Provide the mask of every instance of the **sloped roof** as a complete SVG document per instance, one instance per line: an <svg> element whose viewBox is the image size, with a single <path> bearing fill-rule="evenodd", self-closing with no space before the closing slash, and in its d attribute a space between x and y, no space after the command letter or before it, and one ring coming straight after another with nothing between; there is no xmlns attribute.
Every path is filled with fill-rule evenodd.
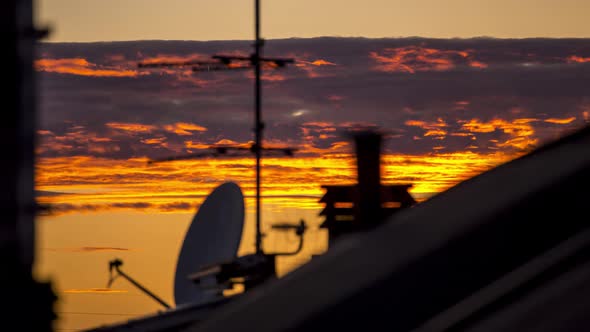
<svg viewBox="0 0 590 332"><path fill-rule="evenodd" d="M353 235L335 244L328 252L281 279L262 286L220 308L199 324L190 327L185 331L238 331L246 327L261 332L329 329L334 330L378 330L384 326L393 331L408 331L419 327L425 322L498 280L589 228L590 222L578 214L587 214L588 203L586 198L576 194L590 189L590 127L541 148L530 154L466 181L426 202L398 213L382 225L367 233Z"/></svg>

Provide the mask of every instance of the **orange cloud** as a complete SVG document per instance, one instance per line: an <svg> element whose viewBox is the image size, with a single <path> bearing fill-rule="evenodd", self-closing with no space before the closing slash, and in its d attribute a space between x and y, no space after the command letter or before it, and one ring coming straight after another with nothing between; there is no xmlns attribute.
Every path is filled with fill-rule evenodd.
<svg viewBox="0 0 590 332"><path fill-rule="evenodd" d="M193 135L194 131L198 132L202 132L207 131L207 128L191 123L189 123L180 122L170 125L165 125L164 128L167 131L183 136L188 136Z"/></svg>
<svg viewBox="0 0 590 332"><path fill-rule="evenodd" d="M485 133L492 132L498 129L502 130L506 133L510 134L517 133L521 134L523 136L530 136L534 134L534 130L530 124L532 122L538 121L537 119L527 118L516 119L511 122L501 119L496 118L488 122L482 122L477 119L472 119L462 125L463 129L473 132Z"/></svg>
<svg viewBox="0 0 590 332"><path fill-rule="evenodd" d="M321 59L319 59L312 62L311 63L312 65L317 66L324 66L328 65L329 66L334 66L338 64Z"/></svg>
<svg viewBox="0 0 590 332"><path fill-rule="evenodd" d="M301 125L301 130L303 134L304 144L308 148L304 148L306 152L313 152L313 142L317 139L324 139L329 138L334 136L329 134L337 131L337 125L333 123L329 122L306 122ZM343 123L338 126L345 128L350 126L350 124Z"/></svg>
<svg viewBox="0 0 590 332"><path fill-rule="evenodd" d="M567 58L568 62L573 63L586 63L590 62L590 57L582 57L574 55Z"/></svg>
<svg viewBox="0 0 590 332"><path fill-rule="evenodd" d="M208 144L204 144L196 142L190 141L185 141L184 144L187 149L205 149L210 148L210 145Z"/></svg>
<svg viewBox="0 0 590 332"><path fill-rule="evenodd" d="M334 135L322 134L321 134L317 137L320 139L326 139L338 137Z"/></svg>
<svg viewBox="0 0 590 332"><path fill-rule="evenodd" d="M158 138L152 138L142 139L141 142L148 145L159 146L164 147L168 147L168 145L166 142L167 137L160 137Z"/></svg>
<svg viewBox="0 0 590 332"><path fill-rule="evenodd" d="M156 126L136 123L128 123L114 122L105 123L107 127L123 131L134 133L147 133L151 132L156 129Z"/></svg>
<svg viewBox="0 0 590 332"><path fill-rule="evenodd" d="M537 145L538 143L538 139L531 139L527 137L516 137L514 138L506 140L508 141L502 142L497 144L498 147L509 147L516 148L521 150L525 150L530 149Z"/></svg>
<svg viewBox="0 0 590 332"><path fill-rule="evenodd" d="M323 128L327 128L334 127L334 123L328 122L307 122L302 124L304 125L302 126L310 126Z"/></svg>
<svg viewBox="0 0 590 332"><path fill-rule="evenodd" d="M210 57L197 53L182 56L169 54L159 54L155 56L151 57L145 57L140 61L144 64L151 64L174 63L181 63L195 61L210 61Z"/></svg>
<svg viewBox="0 0 590 332"><path fill-rule="evenodd" d="M487 68L488 66L488 65L482 62L478 61L470 61L469 65L472 67L477 68Z"/></svg>
<svg viewBox="0 0 590 332"><path fill-rule="evenodd" d="M240 143L230 139L222 139L214 143L215 146L229 146L246 147L250 147L250 145L254 142L250 142Z"/></svg>
<svg viewBox="0 0 590 332"><path fill-rule="evenodd" d="M414 73L422 71L446 71L452 69L460 64L466 64L472 67L481 68L486 68L487 64L472 59L472 51L442 50L417 46L407 46L395 48L387 48L380 52L370 52L369 57L378 63L373 69L385 72L399 72Z"/></svg>
<svg viewBox="0 0 590 332"><path fill-rule="evenodd" d="M279 82L284 81L288 78L286 76L280 73L273 71L267 71L262 73L261 78L263 81L274 82ZM244 75L248 78L253 80L255 78L255 74L252 72L248 72Z"/></svg>
<svg viewBox="0 0 590 332"><path fill-rule="evenodd" d="M321 67L319 66L337 66L337 64L326 60L320 59L317 60L311 61L300 60L299 59L295 65L298 67L305 67L309 65Z"/></svg>
<svg viewBox="0 0 590 332"><path fill-rule="evenodd" d="M81 58L64 58L62 59L39 59L35 61L35 69L38 71L50 72L82 76L103 77L136 77L139 75L139 71L122 68L104 66L100 66L89 62L85 59Z"/></svg>
<svg viewBox="0 0 590 332"><path fill-rule="evenodd" d="M447 127L447 125L442 118L438 118L436 122L427 122L419 120L407 120L405 123L406 126L411 126L418 127L425 130L424 137L432 137L440 140L444 139L447 134L446 130L440 129Z"/></svg>
<svg viewBox="0 0 590 332"><path fill-rule="evenodd" d="M556 124L568 124L576 120L576 117L570 117L568 118L562 118L564 119L558 118L549 118L544 120L544 122Z"/></svg>
<svg viewBox="0 0 590 332"><path fill-rule="evenodd" d="M463 129L471 132L480 133L487 133L492 132L501 127L505 122L502 120L492 120L491 122L487 123L480 122L478 119L473 119L468 122L462 125Z"/></svg>
<svg viewBox="0 0 590 332"><path fill-rule="evenodd" d="M167 139L164 137L160 138L156 138L144 139L140 141L144 143L147 144L160 144Z"/></svg>
<svg viewBox="0 0 590 332"><path fill-rule="evenodd" d="M324 72L318 71L317 67L334 66L338 66L338 64L321 59L319 59L312 61L298 60L295 64L296 67L304 70L309 78L313 78L324 77L328 75Z"/></svg>
<svg viewBox="0 0 590 332"><path fill-rule="evenodd" d="M436 129L432 130L428 130L424 135L425 137L432 136L436 136L438 140L439 139L444 139L444 135L445 137L447 135L447 131L439 129Z"/></svg>
<svg viewBox="0 0 590 332"><path fill-rule="evenodd" d="M55 214L104 212L110 210L134 210L149 213L168 213L191 210L219 183L226 180L237 181L247 197L254 195L254 161L252 157L227 159L185 160L147 166L145 157L125 160L113 160L91 157L69 157L41 158L37 166L36 190L59 192L64 194L39 196L38 202L55 208ZM350 142L338 141L325 148L321 148L305 143L300 146L303 153L298 153L292 158L265 158L263 170L264 181L263 192L264 197L293 196L320 197L322 193L321 185L355 183L356 177L354 157L350 152ZM496 152L489 154L470 152L444 153L439 144L437 153L420 155L394 154L383 154L383 183L413 183L412 192L439 192L465 179L522 154L516 153ZM280 204L300 205L304 209L316 209L320 207L316 200L301 202L293 199ZM83 252L101 251L84 248ZM315 153L316 156L305 155L306 152ZM272 199L265 199L266 205ZM247 204L252 204L252 200L247 200Z"/></svg>
<svg viewBox="0 0 590 332"><path fill-rule="evenodd" d="M93 132L88 132L84 126L74 126L69 129L69 131L61 135L56 135L52 131L42 130L38 131L40 143L37 147L37 152L41 153L49 151L56 151L61 152L73 149L76 146L85 146L89 152L100 154L108 152L118 151L119 147L115 144L104 144L113 142L113 138L96 136L98 135Z"/></svg>
<svg viewBox="0 0 590 332"><path fill-rule="evenodd" d="M460 132L458 133L453 133L449 134L452 136L461 137L467 137L472 136L473 138L473 134L471 133L464 133Z"/></svg>
<svg viewBox="0 0 590 332"><path fill-rule="evenodd" d="M497 147L510 147L525 150L533 147L538 144L538 139L532 137L536 133L530 123L537 121L539 119L526 118L522 118L509 121L497 118L487 122L482 122L478 119L472 119L468 121L463 121L462 128L464 130L473 133L490 133L499 130L512 137L504 142L497 143Z"/></svg>
<svg viewBox="0 0 590 332"><path fill-rule="evenodd" d="M405 123L406 126L414 126L419 127L425 129L436 128L447 127L447 124L440 118L436 120L438 121L436 122L428 122L417 120L407 120Z"/></svg>
<svg viewBox="0 0 590 332"><path fill-rule="evenodd" d="M106 137L97 137L92 134L90 134L90 137L88 137L89 140L93 142L102 143L110 142L114 141L110 138Z"/></svg>

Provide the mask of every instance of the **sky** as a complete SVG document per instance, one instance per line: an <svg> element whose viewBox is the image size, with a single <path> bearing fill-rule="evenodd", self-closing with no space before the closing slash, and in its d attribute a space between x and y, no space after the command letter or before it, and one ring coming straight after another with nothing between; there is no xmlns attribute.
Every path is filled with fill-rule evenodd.
<svg viewBox="0 0 590 332"><path fill-rule="evenodd" d="M404 37L415 36L442 38L487 36L504 38L543 37L590 37L590 27L587 23L587 16L590 11L590 2L583 0L446 0L378 0L348 1L326 0L270 1L262 1L262 33L265 38L315 37L320 36ZM206 1L202 0L110 0L90 1L68 0L38 0L38 22L54 27L50 41L99 41L156 39L175 40L240 40L253 38L253 1L237 0Z"/></svg>
<svg viewBox="0 0 590 332"><path fill-rule="evenodd" d="M310 226L302 255L278 262L282 274L327 249L326 233L318 229L323 184L354 184L355 163L350 133L369 127L383 132L382 183L412 184L411 193L420 200L437 194L467 179L526 153L590 123L590 38L590 27L585 22L590 4L586 1L380 1L349 2L263 1L263 36L267 38L265 55L295 58L287 68L263 68L263 114L266 146L298 148L294 157L271 155L263 159L263 226L305 218ZM210 145L250 146L253 136L253 79L251 71L193 72L189 66L172 69L141 69L136 64L209 59L212 54L248 55L251 51L252 1L118 0L86 1L38 0L38 22L54 28L48 43L39 44L35 65L39 89L36 178L37 200L52 207L49 214L38 217L38 274L53 279L59 297L60 329L80 329L155 311L158 307L123 281L106 290L107 260L121 256L126 270L171 303L175 260L185 231L200 203L213 188L225 181L237 181L247 198L245 228L239 254L253 251L254 179L252 155L237 154L227 158L207 158L148 165L147 160L207 151ZM264 240L270 251L292 250L294 238L270 235Z"/></svg>
<svg viewBox="0 0 590 332"><path fill-rule="evenodd" d="M387 135L383 149L387 153L384 179L411 184L415 193L437 193L488 167L532 150L539 145L587 122L590 108L586 82L590 73L590 46L586 40L529 39L525 40L474 39L450 40L416 38L394 39L316 38L277 40L268 43L268 55L286 55L298 59L291 68L266 70L264 77L263 118L268 124L265 134L266 144L275 147L293 146L298 149L296 158L273 156L266 161L267 194L275 196L321 195L321 182L354 182L353 144L346 135L352 128L379 128ZM136 68L138 62L150 63L175 60L206 59L209 54L248 54L246 42L211 42L146 41L82 44L46 44L40 49L42 57L35 62L40 75L42 107L40 118L39 170L38 185L40 191L54 192L42 198L48 201L59 200L62 210L79 209L124 208L153 208L163 211L192 209L188 196L196 194L202 197L218 178L235 178L242 182L248 195L253 193L252 159L249 155L147 166L147 160L204 151L211 145L237 145L247 147L252 141L252 73L248 71L193 73L190 68L149 70ZM170 187L161 200L146 202L143 198L153 184ZM129 185L129 192L117 189L109 200L118 202L109 205L104 185L115 181L118 187ZM82 197L63 194L100 189L100 193ZM444 164L453 158L461 158L464 168L459 169L456 163ZM94 206L81 203L101 196ZM203 185L198 190L190 187L196 182ZM63 164L75 165L77 169L64 168Z"/></svg>

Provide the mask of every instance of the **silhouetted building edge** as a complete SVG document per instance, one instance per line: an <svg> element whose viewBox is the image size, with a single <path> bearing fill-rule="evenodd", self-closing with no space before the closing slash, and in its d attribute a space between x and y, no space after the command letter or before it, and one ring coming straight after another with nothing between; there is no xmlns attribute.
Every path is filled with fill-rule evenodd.
<svg viewBox="0 0 590 332"><path fill-rule="evenodd" d="M2 330L10 326L12 330L31 331L51 331L54 317L52 306L55 297L49 284L35 282L32 273L35 256L35 231L34 222L37 209L34 194L34 156L37 96L33 67L34 47L36 39L42 34L33 27L33 2L29 0L7 0L0 3L0 31L5 46L0 54L0 58L4 68L1 76L3 98L2 117L3 125L0 131L0 144L3 157L0 166L0 181L3 186L0 192L0 209L2 213L0 224L0 247L2 266L0 277L0 283L4 289L3 295ZM22 319L23 315L34 319Z"/></svg>
<svg viewBox="0 0 590 332"><path fill-rule="evenodd" d="M475 177L413 208L402 211L372 231L341 241L328 252L281 279L263 286L221 308L208 319L185 331L234 331L245 326L255 326L256 331L296 331L329 329L334 330L376 330L386 326L389 330L408 331L419 327L426 321L536 258L544 255L572 237L589 229L590 223L579 214L587 215L587 201L585 196L563 194L580 192L590 186L590 128L585 128L577 133L541 148L530 154ZM564 262L559 260L553 269L559 273L570 271L559 267ZM587 261L588 255L582 255L573 265ZM493 309L477 320L494 317ZM576 303L564 302L561 307L565 310ZM491 293L497 299L501 294ZM515 297L519 292L510 292Z"/></svg>

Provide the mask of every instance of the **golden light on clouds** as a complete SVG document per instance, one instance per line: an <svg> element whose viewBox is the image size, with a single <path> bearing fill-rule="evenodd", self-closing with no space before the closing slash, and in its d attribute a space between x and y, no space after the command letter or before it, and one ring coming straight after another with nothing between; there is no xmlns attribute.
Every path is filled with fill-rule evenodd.
<svg viewBox="0 0 590 332"><path fill-rule="evenodd" d="M369 57L377 63L372 69L385 72L403 72L413 74L417 72L428 71L446 71L454 68L459 65L465 65L476 68L486 68L489 66L481 61L477 61L473 59L473 51L467 50L446 50L416 46L403 46L405 47L387 48L380 51L374 51L369 53Z"/></svg>
<svg viewBox="0 0 590 332"><path fill-rule="evenodd" d="M539 140L534 137L535 130L531 124L533 122L539 121L538 119L528 118L521 118L512 120L495 119L485 122L481 121L478 119L472 119L468 121L463 121L462 125L462 129L468 132L475 133L490 133L499 130L511 136L511 138L503 142L497 142L498 147L512 147L522 150L526 150L532 148L538 144Z"/></svg>
<svg viewBox="0 0 590 332"><path fill-rule="evenodd" d="M118 209L131 209L164 213L191 210L216 186L224 181L235 181L240 184L246 196L254 196L254 161L250 158L190 160L178 161L147 166L147 159L112 160L90 157L41 158L37 170L37 190L59 194L38 197L39 203L55 205L55 214L74 212L91 212ZM518 155L497 152L485 154L469 152L417 155L387 155L383 157L383 183L413 183L412 193L429 193L440 192L465 179L513 158ZM355 161L352 155L345 153L335 153L317 157L267 158L263 160L263 193L267 202L284 203L283 197L320 197L323 193L321 186L327 184L356 183ZM318 208L320 204L309 205L307 201L293 200L289 205L302 203L301 209ZM334 151L342 151L346 144L334 146Z"/></svg>
<svg viewBox="0 0 590 332"><path fill-rule="evenodd" d="M590 57L583 57L574 55L569 57L568 56L568 61L574 63L586 63L590 62Z"/></svg>
<svg viewBox="0 0 590 332"><path fill-rule="evenodd" d="M322 70L323 68L328 67L334 67L339 65L335 63L324 59L317 59L312 61L300 60L296 60L295 67L296 67L306 72L307 78L317 78L330 76L330 74ZM299 56L296 58L304 58L307 56Z"/></svg>
<svg viewBox="0 0 590 332"><path fill-rule="evenodd" d="M105 77L135 77L139 75L138 71L125 68L121 68L106 66L101 66L90 62L83 58L64 58L60 59L39 59L35 61L35 69L41 71L82 76Z"/></svg>
<svg viewBox="0 0 590 332"><path fill-rule="evenodd" d="M196 124L191 123L187 123L180 122L170 125L166 125L165 124L164 129L170 132L172 132L178 135L185 136L189 136L193 134L193 132L202 132L207 131L207 128L201 126Z"/></svg>
<svg viewBox="0 0 590 332"><path fill-rule="evenodd" d="M180 63L196 61L210 61L210 57L202 54L195 53L195 54L184 55L166 54L160 54L153 56L141 57L141 63L146 64L157 64L176 63L176 64Z"/></svg>
<svg viewBox="0 0 590 332"><path fill-rule="evenodd" d="M254 196L254 159L249 155L234 155L230 158L186 160L148 165L148 158L124 158L126 145L135 153L141 148L148 152L160 149L162 155L202 152L213 146L236 146L248 150L253 142L240 142L225 138L209 142L198 139L197 135L208 129L191 121L168 124L147 124L124 122L110 122L105 124L113 138L101 136L80 125L73 126L60 136L49 130L41 130L39 134L42 140L37 152L46 152L54 157L40 157L37 164L36 189L43 194L38 195L38 202L51 206L50 213L63 214L74 212L92 213L107 210L137 210L161 213L169 213L194 209L208 192L224 181L234 181L240 184L246 196ZM538 145L541 131L553 133L574 123L576 117L538 119L525 117L511 119L493 118L487 121L476 118L457 120L437 118L429 120L407 119L402 134L427 143L421 153L388 153L383 156L385 182L413 184L412 193L433 193L442 191L468 178L525 153ZM299 124L300 138L295 157L267 157L263 159L263 195L271 202L287 205L285 197L321 197L321 185L355 183L355 160L351 153L352 143L339 136L338 131L375 126L369 123L310 121ZM280 148L290 144L279 139L268 139L267 147ZM288 205L301 204L302 209L319 208L318 204L296 200ZM407 133L412 127L422 130L421 134ZM77 150L78 156L67 156ZM461 100L461 106L470 104Z"/></svg>
<svg viewBox="0 0 590 332"><path fill-rule="evenodd" d="M469 65L472 67L476 68L480 68L485 69L483 68L488 68L489 65L479 61L470 61Z"/></svg>
<svg viewBox="0 0 590 332"><path fill-rule="evenodd" d="M336 65L335 63L327 61L322 59L319 59L312 62L311 63L312 65L319 66L324 66L328 65L332 66Z"/></svg>
<svg viewBox="0 0 590 332"><path fill-rule="evenodd" d="M438 118L436 122L427 122L419 120L407 120L405 123L406 126L411 126L418 127L425 130L424 137L428 137L430 136L436 139L443 140L448 133L445 129L441 129L447 127L447 123L441 118Z"/></svg>
<svg viewBox="0 0 590 332"><path fill-rule="evenodd" d="M434 129L436 130L429 130L423 135L426 137L430 136L434 136L438 138L436 139L444 139L444 136L447 135L447 131L439 129Z"/></svg>
<svg viewBox="0 0 590 332"><path fill-rule="evenodd" d="M191 136L195 132L202 132L207 131L207 128L193 123L179 122L171 124L159 126L136 123L109 122L104 125L110 128L134 134L135 133L142 133L140 134L151 133L160 127L165 131L182 136ZM142 140L146 144L161 144L166 139L163 137L159 137L157 138L153 138Z"/></svg>
<svg viewBox="0 0 590 332"><path fill-rule="evenodd" d="M298 67L306 67L307 65L318 66L335 66L338 64L322 59L319 59L312 61L298 60L296 64L294 64Z"/></svg>
<svg viewBox="0 0 590 332"><path fill-rule="evenodd" d="M549 118L544 120L544 122L556 124L568 124L576 120L576 117L570 117L568 118L562 118L564 119L558 118Z"/></svg>
<svg viewBox="0 0 590 332"><path fill-rule="evenodd" d="M128 123L114 122L105 123L107 127L111 128L128 132L137 133L148 133L156 129L157 127L152 125L148 125L136 123Z"/></svg>
<svg viewBox="0 0 590 332"><path fill-rule="evenodd" d="M447 125L443 119L439 118L436 122L427 122L419 120L407 120L404 125L410 126L414 126L419 127L425 129L439 128L443 128L447 126Z"/></svg>
<svg viewBox="0 0 590 332"><path fill-rule="evenodd" d="M157 145L167 147L167 143L165 143L166 139L166 137L161 137L157 138L153 138L143 139L140 141L145 144L152 145Z"/></svg>

